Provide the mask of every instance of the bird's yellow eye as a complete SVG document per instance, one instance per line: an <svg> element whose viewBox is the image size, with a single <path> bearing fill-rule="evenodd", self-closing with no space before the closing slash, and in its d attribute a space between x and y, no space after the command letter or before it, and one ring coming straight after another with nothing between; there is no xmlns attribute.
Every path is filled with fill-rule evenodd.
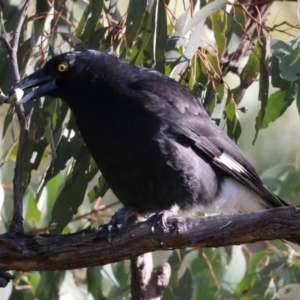
<svg viewBox="0 0 300 300"><path fill-rule="evenodd" d="M58 71L62 73L67 71L68 69L68 65L65 63L63 62L59 64L57 68Z"/></svg>

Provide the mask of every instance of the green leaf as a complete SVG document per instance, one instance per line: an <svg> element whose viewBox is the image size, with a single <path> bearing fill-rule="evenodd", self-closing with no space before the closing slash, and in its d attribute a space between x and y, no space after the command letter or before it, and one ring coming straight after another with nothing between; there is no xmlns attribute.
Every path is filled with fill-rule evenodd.
<svg viewBox="0 0 300 300"><path fill-rule="evenodd" d="M300 191L300 172L299 170L290 171L286 178L282 183L280 191L278 194L278 196L284 199L288 199L293 195L297 195Z"/></svg>
<svg viewBox="0 0 300 300"><path fill-rule="evenodd" d="M129 60L132 64L140 65L142 66L144 62L143 58L144 56L144 52L146 47L149 43L150 39L153 34L153 21L155 9L153 8L150 12L150 13L146 12L143 21L144 22L142 26L141 33L139 39L135 45L134 46L131 53Z"/></svg>
<svg viewBox="0 0 300 300"><path fill-rule="evenodd" d="M7 158L7 159L12 161L15 162L16 160L19 146L20 145L16 144L14 145L13 145L12 149L10 149L1 156L1 161ZM7 156L8 154L8 158Z"/></svg>
<svg viewBox="0 0 300 300"><path fill-rule="evenodd" d="M78 38L83 34L84 28L88 18L90 11L92 2L90 2L90 4L86 6L85 10L84 11L77 27L75 32L75 36Z"/></svg>
<svg viewBox="0 0 300 300"><path fill-rule="evenodd" d="M103 296L102 291L101 281L102 275L101 277L100 268L102 267L96 266L95 267L91 267L87 268L87 288L88 292L92 294L95 300L96 299L103 300L107 299L107 298Z"/></svg>
<svg viewBox="0 0 300 300"><path fill-rule="evenodd" d="M190 299L192 298L193 290L193 278L191 272L189 268L186 268L186 270L182 277L180 279L178 283L178 287L174 289L174 293L178 300L179 299Z"/></svg>
<svg viewBox="0 0 300 300"><path fill-rule="evenodd" d="M261 108L256 118L255 129L255 136L253 141L253 145L254 144L258 136L259 130L261 129L265 114L266 107L268 103L269 83L269 77L267 69L265 64L266 52L266 43L265 39L261 39L261 40L262 41L257 44L257 53L260 64L259 90L259 99L261 102Z"/></svg>
<svg viewBox="0 0 300 300"><path fill-rule="evenodd" d="M118 279L119 286L120 285L118 289L120 291L116 292L119 293L127 287L130 283L130 279L128 276L128 261L121 261L121 262L114 264L113 265L115 277Z"/></svg>
<svg viewBox="0 0 300 300"><path fill-rule="evenodd" d="M284 43L285 42L275 40L271 41L271 51L274 56L278 58L279 64L280 76L284 79L290 81L297 81L300 77L300 71L299 73L300 65L300 48L299 44L300 40L297 39L292 41L288 44Z"/></svg>
<svg viewBox="0 0 300 300"><path fill-rule="evenodd" d="M45 128L45 136L48 143L50 145L51 151L53 158L56 158L56 152L53 137L53 133L51 127L51 121L48 117L46 120L47 125L46 123Z"/></svg>
<svg viewBox="0 0 300 300"><path fill-rule="evenodd" d="M287 55L292 52L293 48L284 42L280 40L272 39L270 43L270 49L273 55L281 59Z"/></svg>
<svg viewBox="0 0 300 300"><path fill-rule="evenodd" d="M212 115L215 109L215 105L217 102L217 95L216 95L214 87L212 81L211 81L207 84L206 88L206 92L203 100L203 104L205 108L209 115Z"/></svg>
<svg viewBox="0 0 300 300"><path fill-rule="evenodd" d="M292 51L289 55L287 55L285 62L285 66L288 67L292 66L296 62L299 57L300 53L300 47L299 45L294 49Z"/></svg>
<svg viewBox="0 0 300 300"><path fill-rule="evenodd" d="M94 31L90 39L88 47L90 49L99 50L100 44L101 42L104 38L108 31L109 27L104 27L99 29L95 31Z"/></svg>
<svg viewBox="0 0 300 300"><path fill-rule="evenodd" d="M103 176L101 175L98 180L97 186L96 184L90 191L89 190L88 196L91 203L95 201L98 197L104 197L104 196L109 189L109 187L105 180Z"/></svg>
<svg viewBox="0 0 300 300"><path fill-rule="evenodd" d="M271 178L278 178L278 179L286 173L288 172L291 167L292 166L288 163L283 163L285 164L276 165L269 168L265 170L264 170L262 174L260 174L260 178L262 179Z"/></svg>
<svg viewBox="0 0 300 300"><path fill-rule="evenodd" d="M140 0L138 1L130 1L127 14L128 12L127 18L125 36L126 34L126 40L128 47L131 47L139 32L141 28L146 11L147 4L147 0Z"/></svg>
<svg viewBox="0 0 300 300"><path fill-rule="evenodd" d="M263 121L261 128L267 128L269 125L269 123L274 122L281 114L282 116L282 110L286 105L284 99L285 99L286 91L278 90L278 91L270 95L266 109Z"/></svg>
<svg viewBox="0 0 300 300"><path fill-rule="evenodd" d="M169 284L166 289L164 291L163 295L162 300L178 300L177 296L176 298L175 296L172 288Z"/></svg>
<svg viewBox="0 0 300 300"><path fill-rule="evenodd" d="M271 80L273 87L276 87L281 89L282 90L286 90L290 88L291 86L291 82L282 78L280 73L279 64L279 60L277 57L273 56L271 58L271 67L272 65L271 72Z"/></svg>
<svg viewBox="0 0 300 300"><path fill-rule="evenodd" d="M273 122L281 116L297 97L298 95L298 84L294 83L290 89L286 91L282 91L280 90L274 93L269 97L267 107L266 105L265 113L261 128L266 128L270 125L269 124Z"/></svg>
<svg viewBox="0 0 300 300"><path fill-rule="evenodd" d="M235 103L233 99L229 100L226 106L226 117L232 121L234 120L236 113L236 107Z"/></svg>
<svg viewBox="0 0 300 300"><path fill-rule="evenodd" d="M215 299L216 290L217 291L224 274L227 264L226 254L223 247L219 248L210 248L198 249L198 258L193 259L189 264L191 268L194 280L195 290L196 299ZM210 269L208 273L208 268Z"/></svg>
<svg viewBox="0 0 300 300"><path fill-rule="evenodd" d="M11 105L9 108L9 110L7 112L4 122L2 134L2 137L3 139L9 126L12 122L14 113L15 111L15 105Z"/></svg>
<svg viewBox="0 0 300 300"><path fill-rule="evenodd" d="M260 60L258 55L257 52L258 51L256 47L251 51L251 52L247 63L243 69L240 76L241 83L240 84L242 88L248 88L254 81L257 77L259 73L260 69Z"/></svg>
<svg viewBox="0 0 300 300"><path fill-rule="evenodd" d="M91 0L87 6L84 12L76 31L76 37L78 37L83 40L84 43L88 44L96 28L96 26L99 21L99 20L103 6L103 0Z"/></svg>
<svg viewBox="0 0 300 300"><path fill-rule="evenodd" d="M40 197L44 187L47 185L48 181L49 181L57 175L61 171L65 169L67 161L72 157L71 152L70 142L69 142L67 138L63 136L61 139L59 144L56 150L57 154L57 157L53 162L48 168L46 173L44 175L38 188L37 199L38 201Z"/></svg>
<svg viewBox="0 0 300 300"><path fill-rule="evenodd" d="M156 32L157 33L153 35L153 45L155 49L155 53L153 54L154 58L155 66L154 66L156 70L161 72L164 73L165 71L165 49L167 42L167 18L165 10L165 2L166 1L162 0L158 2L158 6L155 9L159 10L154 14L153 23L153 27L155 28Z"/></svg>
<svg viewBox="0 0 300 300"><path fill-rule="evenodd" d="M27 203L25 211L25 220L27 224L34 228L38 228L41 224L41 213L37 206L37 204L34 193L33 192L29 192L25 197L26 198L24 202L28 202Z"/></svg>
<svg viewBox="0 0 300 300"><path fill-rule="evenodd" d="M300 81L297 82L297 83L299 87L298 91L297 100L296 98L296 103L298 111L299 116L300 114L300 89L299 91L300 87Z"/></svg>
<svg viewBox="0 0 300 300"><path fill-rule="evenodd" d="M58 299L59 297L59 290L65 276L65 272L61 271L50 271L48 272L40 272L41 276L41 279L36 291L35 298L38 299Z"/></svg>
<svg viewBox="0 0 300 300"><path fill-rule="evenodd" d="M173 254L169 257L168 261L172 268L171 276L169 282L169 286L172 287L172 291L173 293L173 288L175 288L178 286L179 276L179 271L181 267L182 261L181 255L179 250L176 249L176 250L171 253Z"/></svg>
<svg viewBox="0 0 300 300"><path fill-rule="evenodd" d="M226 15L224 11L220 9L221 10L218 10L211 16L212 20L212 26L215 39L217 46L218 53L217 54L219 58L222 56L225 49L226 43L225 31L226 29L225 25L226 23Z"/></svg>
<svg viewBox="0 0 300 300"><path fill-rule="evenodd" d="M54 206L52 210L52 215L50 224L56 223L56 228L50 231L55 234L61 233L63 229L77 212L78 208L83 202L88 183L87 176L88 171L89 167L90 157L84 145L82 145L78 154L75 158L76 162L73 167L72 172L68 177L65 185L56 201Z"/></svg>
<svg viewBox="0 0 300 300"><path fill-rule="evenodd" d="M226 111L226 118L227 132L228 136L238 142L239 139L242 131L238 115L236 111L236 105L233 99L229 96L230 97L228 101L227 100Z"/></svg>
<svg viewBox="0 0 300 300"><path fill-rule="evenodd" d="M83 44L82 40L81 40L77 37L74 35L70 33L64 32L56 32L61 35L63 39L69 43L72 47L76 49L77 48Z"/></svg>
<svg viewBox="0 0 300 300"><path fill-rule="evenodd" d="M254 254L250 260L249 266L248 273L254 273L258 272L258 269L259 265L264 258L266 258L267 255L269 255L269 251L261 251L259 252Z"/></svg>
<svg viewBox="0 0 300 300"><path fill-rule="evenodd" d="M236 287L235 292L240 294L245 293L251 290L254 285L259 278L259 274L256 272L254 273L246 274L238 284Z"/></svg>

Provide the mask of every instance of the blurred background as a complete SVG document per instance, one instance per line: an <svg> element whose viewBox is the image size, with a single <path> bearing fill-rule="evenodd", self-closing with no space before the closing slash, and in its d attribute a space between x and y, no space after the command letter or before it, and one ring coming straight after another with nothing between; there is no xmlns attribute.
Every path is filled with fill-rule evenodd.
<svg viewBox="0 0 300 300"><path fill-rule="evenodd" d="M245 72L249 85L245 87L240 75L242 69L250 66L249 56L256 53L260 39L267 54L259 58L265 61L271 82L275 76L272 59L277 58L269 42L279 40L289 45L299 37L299 2L272 2L267 16L259 15L255 30L251 34L244 55L237 61L240 71L222 66L227 48L233 53L241 43L248 19L245 10L251 12L251 6L229 5L221 11L222 3L218 1L211 5L208 12L198 13L207 5L206 1L171 0L167 1L118 0L96 1L49 1L39 0L32 3L22 30L19 45L19 62L21 78L41 67L51 56L74 49L91 48L110 53L138 65L154 68L174 78L190 88L199 97L218 124L236 141L268 186L291 204L299 204L300 179L299 166L300 144L299 134L300 122L298 93L288 105L274 106L272 112L266 95L266 113L261 119L257 118L263 109L260 93L271 95L280 90L284 93L289 89L271 85L263 88L261 69ZM34 112L29 137L28 158L23 182L25 190L24 205L25 231L34 234L45 232L56 233L74 232L87 227L107 223L114 211L122 206L106 185L91 158L87 169L75 173L76 161L81 159L86 150L73 120L64 104L60 100L44 99L25 108L27 112L34 106ZM300 299L300 266L294 253L290 252L280 241L247 246L236 246L217 249L186 250L154 253L155 266L167 260L172 266L171 282L162 299ZM15 272L16 280L0 293L0 299L129 299L128 261L105 266L65 272ZM1 210L0 233L6 232L12 215L14 169L18 147L19 123L13 112L13 107L3 103L0 107L0 126L2 133L0 152L0 206ZM24 2L20 0L0 0L0 33L10 38ZM3 42L0 46L0 87L5 95L14 84L6 49ZM283 77L288 86L295 87L297 81L288 77ZM185 57L187 49L193 49L186 62ZM231 99L238 100L234 105L232 115ZM245 93L243 97L234 97L238 92ZM217 30L217 22L225 27ZM298 66L298 57L293 64Z"/></svg>

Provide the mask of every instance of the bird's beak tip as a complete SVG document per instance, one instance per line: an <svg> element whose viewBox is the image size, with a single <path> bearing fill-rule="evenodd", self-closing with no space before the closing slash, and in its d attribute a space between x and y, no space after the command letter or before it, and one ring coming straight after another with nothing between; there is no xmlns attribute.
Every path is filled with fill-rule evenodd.
<svg viewBox="0 0 300 300"><path fill-rule="evenodd" d="M9 97L6 102L6 103L19 105L20 104L21 104L24 94L24 91L22 89L18 88L14 89L12 89L9 93Z"/></svg>
<svg viewBox="0 0 300 300"><path fill-rule="evenodd" d="M9 92L9 98L8 103L19 105L35 99L46 95L50 92L56 89L55 79L45 75L42 70L41 70L34 73L17 83L15 87ZM29 93L24 96L24 90L35 87L38 87Z"/></svg>

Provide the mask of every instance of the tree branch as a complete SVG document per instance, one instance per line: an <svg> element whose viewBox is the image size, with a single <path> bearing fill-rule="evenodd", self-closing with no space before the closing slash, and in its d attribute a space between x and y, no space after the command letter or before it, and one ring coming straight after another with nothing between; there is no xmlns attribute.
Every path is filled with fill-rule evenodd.
<svg viewBox="0 0 300 300"><path fill-rule="evenodd" d="M31 114L26 117L23 105L20 105L15 108L21 126L20 127L19 145L17 157L13 182L14 198L13 216L9 231L19 233L23 233L23 204L22 202L24 190L22 180L26 154L27 144L27 138L30 124ZM19 67L18 68L17 54L21 29L23 25L25 19L27 15L28 8L32 1L33 0L26 0L21 10L20 16L14 28L11 41L9 43L5 36L1 35L1 39L6 46L7 51L10 57L13 73L15 83L20 80Z"/></svg>
<svg viewBox="0 0 300 300"><path fill-rule="evenodd" d="M151 277L152 272L153 268L152 254L150 253L146 253L131 259L131 300L135 300L144 299L146 298L145 295L147 285Z"/></svg>
<svg viewBox="0 0 300 300"><path fill-rule="evenodd" d="M168 285L171 274L171 267L168 263L164 263L154 268L153 267L152 253L149 252L132 259L131 260L131 300L138 300L142 299L147 300L158 300L162 297L164 290Z"/></svg>
<svg viewBox="0 0 300 300"><path fill-rule="evenodd" d="M237 244L252 243L258 241L277 239L288 239L299 235L300 221L300 209L295 207L285 207L256 212L233 215L221 215L212 217L174 218L168 220L178 224L178 232L164 233L160 230L154 235L146 221L122 227L119 235L113 235L113 246L108 243L105 230L98 231L91 229L74 234L60 235L27 236L15 233L7 233L0 236L0 270L20 270L25 271L64 270L106 264L136 257L144 253L160 250L168 250L177 248L198 247L217 247Z"/></svg>

